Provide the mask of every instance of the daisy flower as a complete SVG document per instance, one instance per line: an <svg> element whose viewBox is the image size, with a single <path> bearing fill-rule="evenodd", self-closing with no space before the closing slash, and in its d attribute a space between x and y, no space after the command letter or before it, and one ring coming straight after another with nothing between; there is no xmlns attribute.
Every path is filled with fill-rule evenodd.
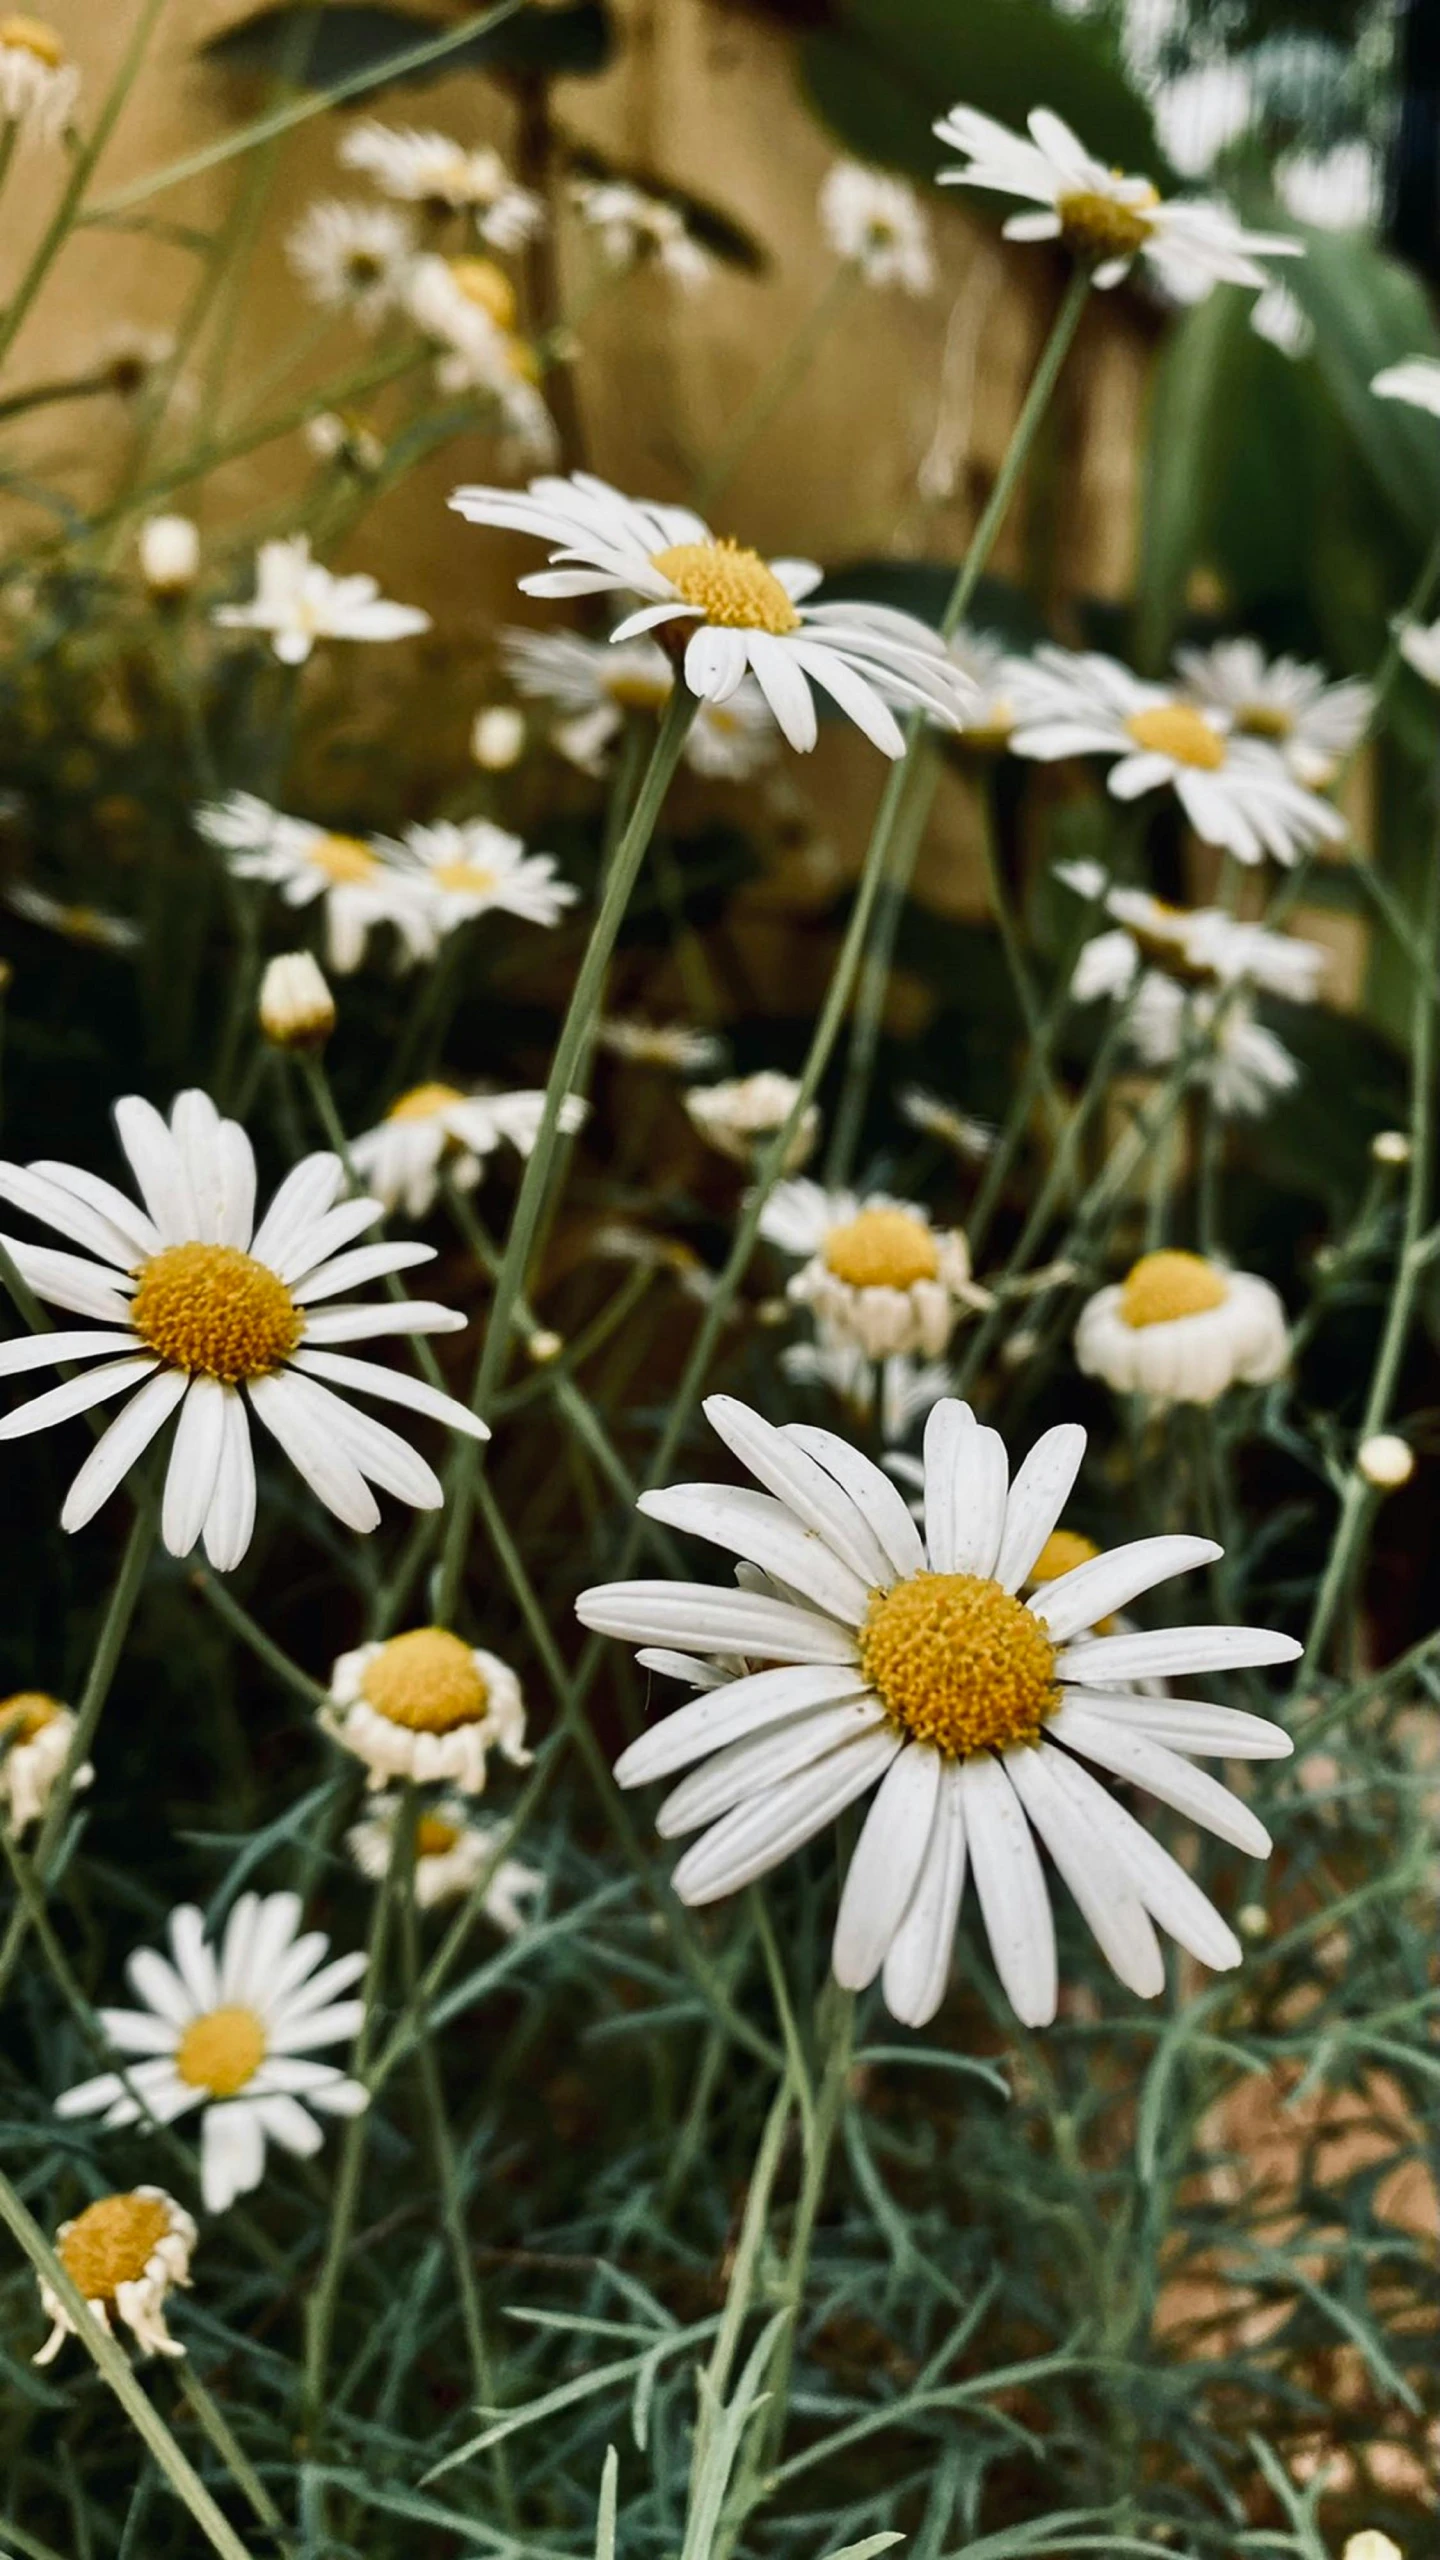
<svg viewBox="0 0 1440 2560"><path fill-rule="evenodd" d="M789 1297L812 1308L822 1338L858 1349L873 1361L901 1352L936 1359L945 1352L962 1308L989 1303L971 1284L969 1252L962 1232L935 1229L925 1208L878 1193L862 1195L800 1179L777 1184L763 1210L759 1233L787 1253L805 1256L803 1266L788 1282Z"/></svg>
<svg viewBox="0 0 1440 2560"><path fill-rule="evenodd" d="M709 1145L739 1164L751 1166L788 1118L800 1091L798 1080L776 1071L761 1071L754 1074L688 1090L683 1100L692 1123ZM817 1104L807 1104L791 1142L784 1170L795 1173L809 1158L820 1133L820 1114Z"/></svg>
<svg viewBox="0 0 1440 2560"><path fill-rule="evenodd" d="M544 208L537 196L513 182L498 151L487 147L468 148L438 130L388 126L378 119L365 119L348 132L340 143L338 155L342 165L368 175L384 194L434 213L463 210L469 214L480 238L503 251L515 251L544 226Z"/></svg>
<svg viewBox="0 0 1440 2560"><path fill-rule="evenodd" d="M1205 1044L1194 1070L1196 1082L1209 1090L1222 1117L1261 1117L1278 1096L1294 1090L1300 1078L1299 1064L1277 1036L1256 1019L1252 1005L1243 997L1222 999L1201 989L1188 991L1157 972L1147 972L1139 983L1130 1011L1126 1033L1136 1056L1149 1067L1168 1067L1178 1061L1198 1036Z"/></svg>
<svg viewBox="0 0 1440 2560"><path fill-rule="evenodd" d="M1217 643L1209 649L1181 648L1174 662L1190 697L1204 707L1226 713L1234 735L1258 737L1276 746L1296 781L1312 789L1326 789L1365 733L1374 704L1373 688L1358 679L1331 684L1321 668L1284 656L1268 662L1256 641L1243 637Z"/></svg>
<svg viewBox="0 0 1440 2560"><path fill-rule="evenodd" d="M513 627L500 633L501 658L509 678L524 698L546 702L562 715L551 733L555 748L582 771L598 777L630 714L662 712L674 688L674 667L658 644L643 638L617 647L568 632L539 633ZM753 680L747 677L725 702L702 702L687 734L683 757L693 770L709 778L742 781L761 769L773 756L777 731L764 698Z"/></svg>
<svg viewBox="0 0 1440 2560"><path fill-rule="evenodd" d="M402 840L378 839L378 847L398 878L418 895L437 938L483 914L500 910L541 926L554 926L580 893L573 885L557 877L552 855L528 853L522 839L485 819L410 825Z"/></svg>
<svg viewBox="0 0 1440 2560"><path fill-rule="evenodd" d="M687 1024L654 1024L634 1018L612 1017L600 1021L595 1036L597 1047L622 1060L683 1073L702 1072L715 1068L724 1054L723 1044L715 1034L698 1030Z"/></svg>
<svg viewBox="0 0 1440 2560"><path fill-rule="evenodd" d="M396 869L375 844L283 813L253 794L236 791L225 800L201 806L194 815L199 834L226 855L229 868L238 878L259 880L278 887L286 905L296 909L321 901L325 910L327 963L339 974L348 974L362 964L370 932L387 923L397 930L403 959L411 963L434 956L437 935L413 877Z"/></svg>
<svg viewBox="0 0 1440 2560"><path fill-rule="evenodd" d="M312 298L321 308L346 311L362 328L373 329L402 306L415 253L414 231L408 219L391 207L324 199L311 205L287 237L286 254L291 267Z"/></svg>
<svg viewBox="0 0 1440 2560"><path fill-rule="evenodd" d="M1115 758L1107 778L1110 794L1127 802L1161 786L1172 788L1197 836L1250 864L1269 853L1288 864L1302 851L1345 837L1346 823L1332 807L1294 780L1277 748L1261 739L1234 734L1227 713L1184 700L1172 690L1143 682L1113 659L1046 647L1037 652L1030 669L1025 707L1010 742L1015 753L1044 761L1094 753Z"/></svg>
<svg viewBox="0 0 1440 2560"><path fill-rule="evenodd" d="M68 60L60 34L46 21L22 13L0 17L0 116L43 143L60 140L73 115L80 87L80 70Z"/></svg>
<svg viewBox="0 0 1440 2560"><path fill-rule="evenodd" d="M471 255L448 257L428 253L414 262L407 285L406 306L413 323L443 351L436 372L437 385L448 397L479 390L496 400L503 430L532 460L550 460L556 444L555 426L538 388L538 363L533 348L516 332L517 302L511 281L491 259Z"/></svg>
<svg viewBox="0 0 1440 2560"><path fill-rule="evenodd" d="M998 637L963 626L947 642L950 658L972 691L961 728L962 743L973 752L1000 752L1008 746L1020 709L1025 661L1017 658Z"/></svg>
<svg viewBox="0 0 1440 2560"><path fill-rule="evenodd" d="M176 1097L168 1122L140 1095L117 1101L114 1121L144 1206L93 1172L63 1163L0 1164L0 1197L96 1258L4 1238L17 1267L40 1299L97 1320L99 1330L56 1330L0 1344L0 1376L17 1376L58 1362L86 1364L75 1377L22 1405L0 1422L0 1440L31 1434L120 1396L130 1397L76 1474L61 1512L61 1527L74 1532L94 1516L168 1421L177 1423L166 1470L161 1526L165 1548L183 1558L201 1538L212 1566L228 1572L245 1556L253 1532L256 1491L250 1420L259 1419L323 1505L355 1531L373 1530L380 1516L371 1483L422 1510L442 1504L440 1479L405 1439L346 1400L356 1393L394 1402L481 1440L489 1431L468 1408L407 1373L332 1348L368 1338L444 1333L464 1327L465 1317L434 1302L341 1300L339 1293L434 1257L427 1245L386 1242L344 1251L382 1212L378 1199L343 1199L344 1167L331 1153L309 1155L286 1176L257 1226L255 1161L246 1133L194 1088Z"/></svg>
<svg viewBox="0 0 1440 2560"><path fill-rule="evenodd" d="M487 1752L495 1746L513 1766L527 1766L532 1756L524 1746L525 1712L517 1675L493 1653L469 1646L447 1630L425 1626L354 1650L336 1659L319 1721L330 1737L366 1764L368 1785L376 1790L395 1780L445 1784L468 1796L484 1792Z"/></svg>
<svg viewBox="0 0 1440 2560"><path fill-rule="evenodd" d="M694 623L682 656L686 684L702 700L727 704L752 672L789 744L803 753L813 748L818 731L812 685L819 685L886 755L898 757L905 743L890 705L919 706L954 726L962 717L969 691L935 632L910 616L879 606L804 603L823 575L816 564L791 558L767 562L758 553L715 536L689 508L635 502L588 473L534 480L524 493L487 487L461 487L449 502L469 520L532 535L551 544L551 568L520 580L523 591L548 596L630 592L643 601L611 636L617 645L660 625Z"/></svg>
<svg viewBox="0 0 1440 2560"><path fill-rule="evenodd" d="M532 1151L544 1111L544 1090L524 1090L507 1093L470 1092L437 1080L411 1087L392 1104L381 1123L356 1138L351 1149L352 1162L387 1210L402 1207L413 1218L423 1217L432 1206L439 1187L442 1162L460 1189L477 1185L485 1159L506 1141L523 1157ZM569 1095L561 1106L560 1128L571 1135L584 1123L587 1107L581 1097Z"/></svg>
<svg viewBox="0 0 1440 2560"><path fill-rule="evenodd" d="M1094 285L1104 290L1122 280L1138 256L1146 261L1163 287L1189 302L1223 281L1263 289L1270 280L1258 258L1302 254L1301 243L1284 236L1246 232L1223 202L1202 200L1163 201L1149 180L1116 172L1093 158L1059 117L1041 106L1027 117L1028 140L974 109L958 105L933 126L938 139L963 155L964 166L939 171L939 184L972 186L1029 201L1041 209L1013 216L1004 224L1004 237L1027 242L1058 239L1092 268Z"/></svg>
<svg viewBox="0 0 1440 2560"><path fill-rule="evenodd" d="M385 643L430 629L429 613L381 597L376 579L366 574L336 576L311 557L308 535L262 542L257 557L256 595L249 603L216 607L211 618L219 627L256 631L270 636L275 657L287 666L304 664L319 638Z"/></svg>
<svg viewBox="0 0 1440 2560"><path fill-rule="evenodd" d="M447 1796L424 1808L416 1818L413 1889L415 1904L423 1910L468 1896L507 1833L506 1824L475 1819L465 1801ZM505 1937L516 1936L527 1922L525 1906L544 1887L544 1873L517 1859L501 1857L486 1886L479 1907ZM347 1844L358 1870L373 1882L387 1877L394 1859L397 1827L405 1799L384 1793L372 1799L370 1812L347 1833Z"/></svg>
<svg viewBox="0 0 1440 2560"><path fill-rule="evenodd" d="M1135 1784L1252 1855L1266 1855L1270 1838L1250 1808L1193 1765L1195 1757L1281 1757L1292 1747L1278 1726L1220 1705L1136 1696L1115 1684L1137 1678L1289 1661L1301 1650L1291 1638L1251 1628L1181 1627L1111 1638L1092 1634L1098 1619L1221 1552L1208 1539L1145 1537L1018 1598L1072 1488L1086 1440L1074 1424L1047 1431L1010 1483L1004 1443L952 1397L935 1405L925 1428L924 1537L891 1479L838 1436L802 1425L776 1428L734 1399L710 1398L710 1423L766 1491L694 1484L640 1497L645 1514L730 1551L759 1572L753 1589L645 1580L587 1590L576 1605L585 1626L641 1644L646 1666L700 1681L701 1693L623 1752L615 1774L624 1787L689 1771L658 1811L663 1837L699 1832L672 1876L682 1902L705 1905L760 1877L875 1788L841 1896L832 1959L837 1981L858 1991L880 1975L891 2014L913 2026L928 2021L943 1997L968 1868L1002 1988L1026 2025L1048 2025L1057 2010L1056 1934L1037 1835L1120 1979L1145 1998L1164 1987L1154 1919L1203 1963L1226 1969L1240 1961L1236 1937L1182 1868L1085 1765ZM715 1656L745 1665L734 1678L708 1666Z"/></svg>
<svg viewBox="0 0 1440 2560"><path fill-rule="evenodd" d="M184 2348L169 2335L163 2309L170 2288L189 2286L189 2261L198 2235L193 2218L160 2187L144 2186L94 2200L80 2215L60 2225L55 2238L56 2255L99 2323L110 2333L117 2319L130 2329L142 2354L184 2355ZM31 2360L38 2366L49 2365L76 2324L43 2275L38 2281L42 2308L52 2323L50 2335Z"/></svg>
<svg viewBox="0 0 1440 2560"><path fill-rule="evenodd" d="M584 225L594 233L603 255L613 267L626 268L646 259L688 291L709 283L715 269L712 259L690 232L678 207L623 180L580 181L572 186L572 201Z"/></svg>
<svg viewBox="0 0 1440 2560"><path fill-rule="evenodd" d="M76 1730L75 1713L45 1692L22 1691L0 1700L0 1804L6 1808L11 1835L18 1839L44 1812L68 1758ZM74 1788L89 1787L95 1773L88 1762L76 1769L72 1782Z"/></svg>
<svg viewBox="0 0 1440 2560"><path fill-rule="evenodd" d="M314 2156L324 2139L315 2113L352 2116L366 2106L365 2089L334 2065L310 2059L317 2048L353 2039L363 2018L363 2001L338 1999L366 1970L363 1951L324 1962L330 1943L324 1932L299 1933L303 1906L295 1893L244 1893L235 1904L218 1947L207 1938L203 1914L191 1904L175 1908L169 1920L170 1961L148 1948L131 1954L126 1971L141 2009L98 2012L108 2042L127 2059L123 2072L104 2073L65 2092L55 2104L62 2118L102 2113L106 2128L133 2125L147 2115L163 2125L201 2107L201 2190L206 2209L217 2214L261 2183L267 2139L300 2157Z"/></svg>
<svg viewBox="0 0 1440 2560"><path fill-rule="evenodd" d="M1440 359L1415 355L1384 369L1371 380L1370 389L1374 396L1396 400L1440 417Z"/></svg>
<svg viewBox="0 0 1440 2560"><path fill-rule="evenodd" d="M11 911L28 923L53 932L81 947L118 951L134 950L142 939L139 927L130 919L97 908L56 899L33 884L21 881L8 883L0 894Z"/></svg>
<svg viewBox="0 0 1440 2560"><path fill-rule="evenodd" d="M1163 1403L1211 1404L1234 1383L1265 1384L1282 1374L1289 1356L1289 1334L1283 1302L1266 1281L1191 1252L1163 1249L1143 1254L1120 1283L1106 1286L1089 1300L1080 1315L1075 1338L1076 1363L1084 1374L1099 1375L1117 1392L1141 1394Z"/></svg>
<svg viewBox="0 0 1440 2560"><path fill-rule="evenodd" d="M904 181L855 161L841 160L832 165L821 185L817 206L825 239L839 257L854 267L865 282L880 289L892 286L918 297L932 292L936 279L929 225L917 195Z"/></svg>

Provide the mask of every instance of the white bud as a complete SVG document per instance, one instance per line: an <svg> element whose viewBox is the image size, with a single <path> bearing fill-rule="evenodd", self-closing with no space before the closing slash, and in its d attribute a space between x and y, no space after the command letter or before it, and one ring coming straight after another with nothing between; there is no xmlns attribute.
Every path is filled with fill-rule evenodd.
<svg viewBox="0 0 1440 2560"><path fill-rule="evenodd" d="M194 584L200 565L200 535L194 521L180 514L163 514L147 519L138 530L138 553L142 575L153 596L167 598L182 596Z"/></svg>
<svg viewBox="0 0 1440 2560"><path fill-rule="evenodd" d="M1364 1480L1374 1488L1385 1491L1397 1489L1409 1481L1415 1470L1414 1451L1400 1435L1380 1432L1362 1441L1357 1454L1357 1468Z"/></svg>
<svg viewBox="0 0 1440 2560"><path fill-rule="evenodd" d="M261 981L258 1008L261 1029L271 1042L283 1048L322 1048L335 1027L336 1011L333 997L322 972L310 953L301 951L276 956L267 965Z"/></svg>
<svg viewBox="0 0 1440 2560"><path fill-rule="evenodd" d="M1248 1903L1240 1908L1236 1915L1236 1926L1241 1936L1253 1942L1263 1940L1269 1933L1271 1924L1268 1913L1262 1904Z"/></svg>
<svg viewBox="0 0 1440 2560"><path fill-rule="evenodd" d="M1384 2532L1374 2528L1367 2528L1348 2537L1344 2546L1343 2560L1405 2560L1401 2548Z"/></svg>
<svg viewBox="0 0 1440 2560"><path fill-rule="evenodd" d="M1397 1130L1386 1130L1378 1133L1372 1138L1370 1150L1373 1160L1380 1164L1391 1166L1405 1166L1411 1159L1411 1141L1405 1133Z"/></svg>
<svg viewBox="0 0 1440 2560"><path fill-rule="evenodd" d="M565 1347L563 1337L557 1332L547 1328L537 1328L527 1337L526 1348L528 1357L539 1366L547 1365L559 1357Z"/></svg>
<svg viewBox="0 0 1440 2560"><path fill-rule="evenodd" d="M475 762L485 771L502 772L514 766L523 751L525 740L525 723L523 714L516 708L504 705L491 705L476 714L471 737L471 749Z"/></svg>

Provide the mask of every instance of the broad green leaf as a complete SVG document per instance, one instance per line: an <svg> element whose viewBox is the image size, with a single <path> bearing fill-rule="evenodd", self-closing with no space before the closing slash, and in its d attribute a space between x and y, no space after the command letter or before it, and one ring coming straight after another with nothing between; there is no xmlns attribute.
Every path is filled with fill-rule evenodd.
<svg viewBox="0 0 1440 2560"><path fill-rule="evenodd" d="M1315 326L1314 360L1340 412L1392 507L1420 542L1428 548L1440 519L1440 421L1405 404L1375 397L1369 386L1379 370L1410 354L1440 356L1440 339L1420 279L1360 236L1305 232L1306 257L1287 263L1287 280Z"/></svg>
<svg viewBox="0 0 1440 2560"><path fill-rule="evenodd" d="M291 80L312 90L328 88L365 71L380 70L391 56L398 57L436 32L433 18L373 0L340 0L340 5L318 9L303 0L281 0L230 27L201 48L206 59L222 68L244 72L283 71ZM605 0L572 0L570 5L538 11L529 8L493 31L481 31L446 57L446 69L471 69L496 74L539 73L550 77L592 75L604 69L610 57L613 36ZM429 68L396 79L434 77Z"/></svg>

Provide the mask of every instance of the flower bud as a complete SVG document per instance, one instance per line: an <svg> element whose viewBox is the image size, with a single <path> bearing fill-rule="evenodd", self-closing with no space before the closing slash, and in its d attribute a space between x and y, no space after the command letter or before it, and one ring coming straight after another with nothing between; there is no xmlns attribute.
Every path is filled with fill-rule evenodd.
<svg viewBox="0 0 1440 2560"><path fill-rule="evenodd" d="M180 514L162 514L145 520L138 534L138 552L142 576L152 595L158 599L179 598L194 585L200 562L200 536L194 521Z"/></svg>
<svg viewBox="0 0 1440 2560"><path fill-rule="evenodd" d="M493 705L482 709L476 714L471 737L471 749L475 762L485 771L502 772L514 766L523 751L525 739L525 721L522 713L512 706Z"/></svg>
<svg viewBox="0 0 1440 2560"><path fill-rule="evenodd" d="M1414 1473L1415 1457L1410 1445L1397 1433L1378 1433L1362 1441L1357 1454L1357 1469L1366 1483L1381 1491L1395 1490L1406 1484Z"/></svg>
<svg viewBox="0 0 1440 2560"><path fill-rule="evenodd" d="M322 1049L335 1027L336 1011L333 996L317 963L308 951L281 954L268 962L261 981L258 1006L260 1025L267 1039L281 1048Z"/></svg>
<svg viewBox="0 0 1440 2560"><path fill-rule="evenodd" d="M563 1338L559 1333L547 1328L537 1328L528 1335L525 1345L528 1357L538 1366L547 1365L559 1357L564 1348Z"/></svg>
<svg viewBox="0 0 1440 2560"><path fill-rule="evenodd" d="M1366 2528L1348 2537L1344 2546L1343 2560L1403 2560L1401 2549L1386 2533L1375 2528Z"/></svg>
<svg viewBox="0 0 1440 2560"><path fill-rule="evenodd" d="M1372 1138L1370 1149L1372 1159L1379 1164L1395 1167L1407 1165L1411 1155L1411 1141L1404 1132L1396 1130L1383 1130Z"/></svg>

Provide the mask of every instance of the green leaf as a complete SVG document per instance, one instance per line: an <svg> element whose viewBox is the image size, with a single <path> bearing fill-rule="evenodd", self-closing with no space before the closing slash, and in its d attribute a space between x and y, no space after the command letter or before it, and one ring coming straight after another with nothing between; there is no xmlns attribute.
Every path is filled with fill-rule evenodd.
<svg viewBox="0 0 1440 2560"><path fill-rule="evenodd" d="M280 72L297 85L316 91L376 70L438 32L434 18L371 0L339 0L339 5L318 8L301 0L281 0L237 23L201 48L205 59L229 72ZM527 9L497 29L481 31L446 57L446 70L467 68L498 75L541 74L549 77L593 75L607 67L614 38L606 0L571 0L571 5L539 11ZM428 67L396 78L428 79L434 76Z"/></svg>
<svg viewBox="0 0 1440 2560"><path fill-rule="evenodd" d="M1287 263L1286 280L1315 326L1314 360L1338 408L1391 505L1420 542L1428 546L1440 517L1440 424L1427 413L1375 396L1369 386L1378 371L1408 355L1440 356L1440 339L1419 278L1371 243L1357 236L1307 231L1305 258Z"/></svg>
<svg viewBox="0 0 1440 2560"><path fill-rule="evenodd" d="M1225 360L1236 325L1244 326L1240 296L1221 288L1179 320L1154 372L1148 425L1137 579L1137 661L1144 670L1161 665L1182 616L1187 582L1205 543L1213 488L1211 442L1225 387Z"/></svg>

